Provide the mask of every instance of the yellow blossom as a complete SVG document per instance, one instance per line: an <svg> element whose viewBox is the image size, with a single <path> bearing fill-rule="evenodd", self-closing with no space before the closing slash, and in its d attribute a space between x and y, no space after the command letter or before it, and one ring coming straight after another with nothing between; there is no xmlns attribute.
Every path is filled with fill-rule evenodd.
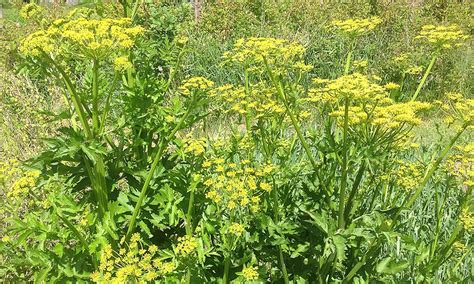
<svg viewBox="0 0 474 284"><path fill-rule="evenodd" d="M272 189L272 187L269 183L265 182L261 182L260 184L260 188L265 191L268 192L270 192Z"/></svg>
<svg viewBox="0 0 474 284"><path fill-rule="evenodd" d="M89 15L82 15L76 18L72 17L68 17L54 21L48 28L40 30L29 35L21 42L20 48L20 52L26 55L33 56L39 56L46 52L47 55L58 54L64 57L84 57L99 60L103 60L110 57L115 58L114 55L130 48L134 45L136 38L144 32L143 28L139 26L132 26L132 21L128 18L113 19L109 18L99 19L94 19Z"/></svg>
<svg viewBox="0 0 474 284"><path fill-rule="evenodd" d="M467 208L464 208L461 213L459 217L460 220L463 225L464 229L468 232L472 233L474 230L474 213Z"/></svg>
<svg viewBox="0 0 474 284"><path fill-rule="evenodd" d="M243 226L241 224L237 223L232 223L229 227L229 232L237 236L241 236L242 234L245 230Z"/></svg>
<svg viewBox="0 0 474 284"><path fill-rule="evenodd" d="M201 92L209 90L210 88L214 86L214 82L211 81L203 77L193 77L184 81L182 85L178 88L183 95L188 96L193 92Z"/></svg>
<svg viewBox="0 0 474 284"><path fill-rule="evenodd" d="M257 269L254 267L248 266L250 267L244 267L241 272L244 279L248 281L257 280L259 276Z"/></svg>
<svg viewBox="0 0 474 284"><path fill-rule="evenodd" d="M198 244L197 239L191 236L185 236L178 238L178 243L176 247L176 253L182 257L186 257L192 254L197 248Z"/></svg>
<svg viewBox="0 0 474 284"><path fill-rule="evenodd" d="M127 57L123 56L120 56L115 58L114 63L115 70L120 72L124 72L133 68L133 66L131 62L129 61Z"/></svg>
<svg viewBox="0 0 474 284"><path fill-rule="evenodd" d="M464 33L457 25L440 26L428 25L424 25L422 29L419 34L416 38L420 39L429 44L433 45L438 48L443 49L450 49L456 47L461 46L463 42L470 37Z"/></svg>
<svg viewBox="0 0 474 284"><path fill-rule="evenodd" d="M34 3L30 3L23 5L19 13L21 17L25 19L29 19L38 17L44 12L44 8Z"/></svg>
<svg viewBox="0 0 474 284"><path fill-rule="evenodd" d="M369 32L376 28L382 21L380 18L375 16L370 18L360 19L334 20L333 19L332 24L336 29L345 34L352 37L360 36Z"/></svg>

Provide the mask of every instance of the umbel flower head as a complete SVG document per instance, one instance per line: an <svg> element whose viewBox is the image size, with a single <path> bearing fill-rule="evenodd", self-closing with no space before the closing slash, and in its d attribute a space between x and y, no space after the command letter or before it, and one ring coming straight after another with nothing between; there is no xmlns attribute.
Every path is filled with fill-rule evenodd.
<svg viewBox="0 0 474 284"><path fill-rule="evenodd" d="M120 242L121 246L118 251L114 251L111 245L106 245L101 252L99 270L91 274L91 281L98 283L135 283L139 280L148 282L158 280L159 278L174 272L176 268L175 263L163 261L159 256L158 249L154 244L147 247L142 246L140 235L136 233L131 238L128 244L125 243L125 238Z"/></svg>
<svg viewBox="0 0 474 284"><path fill-rule="evenodd" d="M234 45L232 50L223 53L224 63L230 62L243 65L253 72L262 72L265 66L265 62L277 73L282 71L284 69L295 71L301 71L306 72L312 69L312 66L306 65L302 60L305 49L301 44L282 39L258 37L249 37L251 38L237 40Z"/></svg>
<svg viewBox="0 0 474 284"><path fill-rule="evenodd" d="M462 185L466 187L470 187L474 186L474 141L465 145L459 145L454 148L456 152L453 154L446 160L445 167L446 172L452 176L454 176Z"/></svg>
<svg viewBox="0 0 474 284"><path fill-rule="evenodd" d="M467 207L462 210L460 215L459 218L465 230L470 233L474 232L474 213L472 209L472 207Z"/></svg>
<svg viewBox="0 0 474 284"><path fill-rule="evenodd" d="M273 86L269 86L263 82L260 82L256 84L250 84L250 88L247 92L243 86L235 86L228 84L214 88L211 94L224 104L225 112L226 113L244 114L251 113L257 118L273 116L281 116L285 111L284 105L278 100L277 91Z"/></svg>
<svg viewBox="0 0 474 284"><path fill-rule="evenodd" d="M443 101L434 101L435 105L439 106L440 108L445 114L444 122L450 125L455 124L456 128L461 126L458 124L466 124L470 129L474 128L474 99L470 99L463 96L462 94L454 92L450 92L446 94L446 99Z"/></svg>
<svg viewBox="0 0 474 284"><path fill-rule="evenodd" d="M178 243L175 250L176 254L181 257L186 257L190 256L197 250L198 246L198 242L196 238L191 236L186 235L182 237L178 238Z"/></svg>
<svg viewBox="0 0 474 284"><path fill-rule="evenodd" d="M352 74L343 76L333 80L317 78L313 79L313 82L316 86L316 88L310 89L308 100L316 102L321 101L336 102L347 96L353 101L374 102L379 102L386 103L392 101L388 98L388 94L386 88L374 82L366 75L358 73L354 73Z"/></svg>
<svg viewBox="0 0 474 284"><path fill-rule="evenodd" d="M133 26L130 18L110 19L112 18L98 19L92 19L92 15L85 16L81 13L76 14L80 17L74 18L73 16L60 19L53 22L48 28L40 30L29 35L22 41L20 48L20 52L28 56L37 57L45 53L49 55L76 58L85 58L99 60L104 60L110 57L114 58L128 50L133 46L137 37L143 34L144 30L141 26Z"/></svg>
<svg viewBox="0 0 474 284"><path fill-rule="evenodd" d="M449 49L461 46L465 40L469 38L463 31L459 26L455 25L444 26L424 25L419 34L416 38L424 41L424 42L434 46L439 49Z"/></svg>
<svg viewBox="0 0 474 284"><path fill-rule="evenodd" d="M407 126L417 125L421 123L421 119L416 115L419 111L427 109L431 106L429 103L418 102L396 103L390 98L387 91L393 87L389 84L384 86L380 85L367 76L358 73L355 73L332 80L317 78L313 80L317 87L310 90L308 98L302 99L305 101L329 104L333 110L328 115L341 120L344 116L344 106L340 103L344 98L348 98L351 104L349 107L349 124L354 125L363 124L376 126L391 129Z"/></svg>
<svg viewBox="0 0 474 284"><path fill-rule="evenodd" d="M271 176L275 169L274 165L268 164L258 169L249 166L250 160L244 160L239 163L226 163L223 158L216 158L211 162L207 161L207 176L204 185L207 189L206 193L206 197L214 202L225 211L230 213L241 212L256 213L259 209L260 195L272 191L271 185L265 182L265 178Z"/></svg>
<svg viewBox="0 0 474 284"><path fill-rule="evenodd" d="M203 77L197 76L199 77L192 77L188 79L187 78L179 88L179 90L182 94L186 96L190 96L193 92L204 92L208 90L214 86L214 82L211 81Z"/></svg>
<svg viewBox="0 0 474 284"><path fill-rule="evenodd" d="M38 17L44 12L44 8L40 6L35 3L29 3L25 5L20 9L20 16L24 19L29 19Z"/></svg>
<svg viewBox="0 0 474 284"><path fill-rule="evenodd" d="M356 19L338 20L333 20L332 25L340 32L350 37L355 37L363 35L375 29L382 21L379 17L376 16L368 18L360 19L354 18Z"/></svg>
<svg viewBox="0 0 474 284"><path fill-rule="evenodd" d="M258 272L256 268L252 266L248 266L250 267L244 267L242 270L241 274L243 278L247 281L252 281L257 280L259 276Z"/></svg>

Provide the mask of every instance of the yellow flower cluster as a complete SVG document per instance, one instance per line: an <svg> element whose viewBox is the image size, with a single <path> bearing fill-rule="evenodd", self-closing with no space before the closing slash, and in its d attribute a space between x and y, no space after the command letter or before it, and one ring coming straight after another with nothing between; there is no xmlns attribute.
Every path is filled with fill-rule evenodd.
<svg viewBox="0 0 474 284"><path fill-rule="evenodd" d="M191 138L190 137L183 140L184 144L183 149L184 147L184 153L191 154L194 156L200 156L204 154L206 149L206 139L200 138L201 139L197 139Z"/></svg>
<svg viewBox="0 0 474 284"><path fill-rule="evenodd" d="M27 36L21 43L20 50L23 54L33 56L39 56L41 52L50 53L54 53L76 57L80 56L100 60L108 57L114 54L119 54L124 51L130 49L134 44L137 37L144 33L144 29L140 26L132 26L130 18L113 19L109 18L101 19L91 19L80 17L76 19L66 18L56 20L47 28L33 33Z"/></svg>
<svg viewBox="0 0 474 284"><path fill-rule="evenodd" d="M20 165L18 160L14 159L10 159L10 160L4 162L0 162L0 184L4 185L6 183L12 180L17 174L21 173L19 166Z"/></svg>
<svg viewBox="0 0 474 284"><path fill-rule="evenodd" d="M40 6L35 3L29 3L21 7L19 14L24 19L29 19L34 18L39 16L44 12L44 8Z"/></svg>
<svg viewBox="0 0 474 284"><path fill-rule="evenodd" d="M344 106L340 104L343 98L349 98L351 104L349 108L349 125L355 125L363 123L392 129L408 125L417 125L422 122L417 116L417 112L430 108L431 104L419 102L396 103L389 98L387 90L392 89L399 86L393 83L389 83L384 86L372 82L368 76L358 73L355 73L331 80L317 78L312 81L320 87L310 89L308 97L301 101L329 103L334 105L334 109L329 115L333 117L340 118L344 118Z"/></svg>
<svg viewBox="0 0 474 284"><path fill-rule="evenodd" d="M463 146L456 146L457 153L449 157L446 161L445 167L447 172L458 179L461 183L468 187L474 186L474 142L472 142Z"/></svg>
<svg viewBox="0 0 474 284"><path fill-rule="evenodd" d="M218 87L213 90L212 95L217 98L225 104L228 104L224 113L251 114L256 118L260 118L272 116L278 116L285 112L285 108L283 104L279 102L275 88L264 84L261 82L256 84L251 85L247 92L244 87L237 87L230 85L226 85Z"/></svg>
<svg viewBox="0 0 474 284"><path fill-rule="evenodd" d="M431 108L431 105L428 103L413 101L415 102L399 103L395 103L387 106L375 107L371 115L369 123L373 125L382 126L389 128L396 128L401 127L405 125L418 125L423 121L417 116L417 112Z"/></svg>
<svg viewBox="0 0 474 284"><path fill-rule="evenodd" d="M119 56L114 59L114 67L116 71L120 72L124 72L133 68L133 66L126 56Z"/></svg>
<svg viewBox="0 0 474 284"><path fill-rule="evenodd" d="M182 237L178 238L178 243L176 247L176 254L182 257L186 257L189 256L197 250L198 244L196 237L188 236L187 235Z"/></svg>
<svg viewBox="0 0 474 284"><path fill-rule="evenodd" d="M351 37L359 36L367 33L371 31L377 27L382 21L379 17L375 16L370 18L360 19L334 20L332 21L332 25L339 31Z"/></svg>
<svg viewBox="0 0 474 284"><path fill-rule="evenodd" d="M16 159L12 159L5 162L0 162L0 183L7 189L6 194L8 198L18 199L23 197L29 193L31 189L35 187L39 176L40 176L40 171L35 170L27 171L21 169L20 164Z"/></svg>
<svg viewBox="0 0 474 284"><path fill-rule="evenodd" d="M401 161L397 161L398 167L394 174L394 181L396 185L400 188L410 192L416 189L421 181L423 174L422 167L417 163L408 161L404 161L400 160Z"/></svg>
<svg viewBox="0 0 474 284"><path fill-rule="evenodd" d="M471 233L474 232L474 213L468 208L464 208L461 212L459 218L463 226L466 231Z"/></svg>
<svg viewBox="0 0 474 284"><path fill-rule="evenodd" d="M455 241L453 244L453 249L455 253L460 254L464 253L466 250L466 245L460 241Z"/></svg>
<svg viewBox="0 0 474 284"><path fill-rule="evenodd" d="M40 171L34 170L32 171L27 171L23 176L18 179L13 183L9 192L7 193L7 197L14 198L20 197L26 195L30 190L36 186L36 184L37 180L40 175Z"/></svg>
<svg viewBox="0 0 474 284"><path fill-rule="evenodd" d="M352 101L374 102L385 104L391 102L388 96L386 89L382 86L376 83L371 82L370 78L366 75L358 73L354 73L352 74L343 76L333 80L317 78L313 79L313 83L318 87L309 90L309 96L308 101L317 102L331 102L335 103L348 96Z"/></svg>
<svg viewBox="0 0 474 284"><path fill-rule="evenodd" d="M238 223L232 223L229 227L228 229L230 233L235 235L237 236L241 236L245 230L244 226L242 224Z"/></svg>
<svg viewBox="0 0 474 284"><path fill-rule="evenodd" d="M250 267L245 267L243 268L241 273L243 277L246 281L253 281L258 279L259 275L257 270L255 267L249 266Z"/></svg>
<svg viewBox="0 0 474 284"><path fill-rule="evenodd" d="M122 247L117 251L113 250L111 245L106 245L101 252L99 270L91 274L91 281L98 283L146 283L157 279L175 271L176 265L172 262L163 262L158 255L158 249L154 244L146 248L141 246L141 240L139 234L135 234L131 237L129 245L124 244L124 238L121 242Z"/></svg>
<svg viewBox="0 0 474 284"><path fill-rule="evenodd" d="M245 66L249 71L258 73L264 71L265 62L270 66L275 73L282 73L284 69L296 71L306 72L312 69L312 66L306 65L302 60L305 49L301 44L282 39L257 37L249 37L251 38L237 40L234 45L232 50L223 53L224 63L229 62L241 64Z"/></svg>
<svg viewBox="0 0 474 284"><path fill-rule="evenodd" d="M368 66L368 61L366 60L355 60L352 64L353 68L358 69L363 69Z"/></svg>
<svg viewBox="0 0 474 284"><path fill-rule="evenodd" d="M447 98L444 102L440 101L434 101L435 105L439 106L446 114L444 121L448 124L452 124L456 122L460 122L461 124L467 123L471 129L474 121L474 99L470 99L466 98L460 93L451 92L446 94L446 98Z"/></svg>
<svg viewBox="0 0 474 284"><path fill-rule="evenodd" d="M469 36L464 34L464 33L460 27L456 25L443 26L425 25L422 29L419 34L416 38L424 41L438 48L445 49L450 49L454 47L458 47L462 45L465 40L469 38Z"/></svg>
<svg viewBox="0 0 474 284"><path fill-rule="evenodd" d="M243 210L250 210L250 212L257 212L259 208L258 206L260 201L259 195L263 192L269 192L272 188L263 179L272 174L275 169L274 165L266 165L259 169L248 166L251 161L243 160L240 164L232 163L225 163L224 159L218 158L212 162L208 161L208 177L203 183L208 189L206 197L212 200L218 205L223 206L231 212L238 209Z"/></svg>
<svg viewBox="0 0 474 284"><path fill-rule="evenodd" d="M194 92L204 92L209 90L214 86L214 82L211 81L203 77L191 77L183 82L183 83L179 88L179 90L183 95L188 96Z"/></svg>
<svg viewBox="0 0 474 284"><path fill-rule="evenodd" d="M384 87L385 89L390 90L394 90L400 88L400 85L397 84L393 82L390 82L384 85Z"/></svg>
<svg viewBox="0 0 474 284"><path fill-rule="evenodd" d="M38 186L39 177L42 172L35 170L25 170L17 160L13 159L4 162L0 162L0 187L8 198L7 202L16 207L22 207L22 210L31 209L34 207L40 207L44 209L50 208L52 204L50 196L57 188L57 184L56 184L50 180L49 182ZM34 195L30 194L34 189Z"/></svg>
<svg viewBox="0 0 474 284"><path fill-rule="evenodd" d="M402 53L392 58L392 60L395 66L399 69L403 71L403 73L414 75L415 75L419 74L423 72L423 67L421 66L415 65L410 62L410 60L411 54L407 53Z"/></svg>

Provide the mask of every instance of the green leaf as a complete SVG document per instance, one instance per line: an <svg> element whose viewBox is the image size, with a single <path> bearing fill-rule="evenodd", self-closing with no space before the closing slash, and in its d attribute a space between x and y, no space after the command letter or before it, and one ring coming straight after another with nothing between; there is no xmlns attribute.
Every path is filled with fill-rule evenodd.
<svg viewBox="0 0 474 284"><path fill-rule="evenodd" d="M62 257L64 253L64 248L62 244L61 243L57 243L53 249L54 252L60 257Z"/></svg>
<svg viewBox="0 0 474 284"><path fill-rule="evenodd" d="M46 268L45 268L40 271L35 273L34 282L35 283L45 283L46 278L48 273L51 269L52 268L48 267Z"/></svg>
<svg viewBox="0 0 474 284"><path fill-rule="evenodd" d="M144 221L140 221L138 224L141 229L150 237L152 237L153 236L149 228L145 222Z"/></svg>
<svg viewBox="0 0 474 284"><path fill-rule="evenodd" d="M376 266L376 270L378 273L387 274L395 274L403 270L407 267L409 266L409 265L408 261L392 262L392 258L388 257L384 259Z"/></svg>
<svg viewBox="0 0 474 284"><path fill-rule="evenodd" d="M346 240L345 238L339 235L336 235L332 237L333 243L336 249L336 251L337 259L341 261L345 260L345 256Z"/></svg>

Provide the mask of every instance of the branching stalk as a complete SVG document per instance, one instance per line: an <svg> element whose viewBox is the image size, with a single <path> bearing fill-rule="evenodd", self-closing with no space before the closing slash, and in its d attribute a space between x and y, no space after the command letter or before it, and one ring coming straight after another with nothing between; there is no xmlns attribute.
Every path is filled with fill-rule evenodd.
<svg viewBox="0 0 474 284"><path fill-rule="evenodd" d="M294 114L293 113L287 102L284 90L281 82L276 79L267 62L265 58L264 62L265 62L266 69L272 82L277 90L279 98L283 101L284 104L293 126L304 149L310 162L315 170L319 169L318 168L317 164L309 147L302 133L299 125Z"/></svg>
<svg viewBox="0 0 474 284"><path fill-rule="evenodd" d="M411 101L415 101L421 91L426 81L437 58L438 57L436 53L435 53L432 58L417 88L412 98L411 97Z"/></svg>
<svg viewBox="0 0 474 284"><path fill-rule="evenodd" d="M99 116L98 104L99 94L98 83L99 85L99 63L97 59L93 59L93 65L92 92L92 111L93 129L93 133L94 135L98 133L100 127Z"/></svg>
<svg viewBox="0 0 474 284"><path fill-rule="evenodd" d="M346 188L347 184L348 160L348 144L347 140L348 124L348 119L349 98L346 96L344 99L344 114L343 137L343 149L342 164L341 185L339 195L339 204L338 221L338 225L339 229L343 229L345 226L344 214L345 200Z"/></svg>
<svg viewBox="0 0 474 284"><path fill-rule="evenodd" d="M145 182L141 190L139 198L132 214L127 232L126 238L129 239L134 230L135 226L136 219L141 209L141 207L146 196L148 188L155 171L158 164L161 160L163 153L166 148L168 144L175 135L189 115L194 105L195 98L194 96L185 114L183 115L178 123L169 135L159 144L158 149L153 162L145 180Z"/></svg>
<svg viewBox="0 0 474 284"><path fill-rule="evenodd" d="M90 129L89 125L86 119L85 112L81 101L72 82L61 66L54 61L48 54L43 51L42 52L46 60L46 61L50 62L58 71L61 75L65 84L66 88L69 92L75 109L77 113L82 126L85 132L86 138L90 139L92 137L92 133Z"/></svg>
<svg viewBox="0 0 474 284"><path fill-rule="evenodd" d="M443 150L439 155L437 159L429 166L425 174L423 179L415 193L407 202L404 202L404 206L401 206L400 209L395 212L390 228L393 228L397 222L396 222L401 215L400 215L403 208L411 207L416 200L419 196L434 173L461 135L464 131L470 124L469 122L466 122L456 135L452 137L449 143ZM343 283L348 283L366 263L367 259L371 259L372 255L376 253L381 243L381 239L379 239L369 244L368 249L364 256L356 264L344 278Z"/></svg>

